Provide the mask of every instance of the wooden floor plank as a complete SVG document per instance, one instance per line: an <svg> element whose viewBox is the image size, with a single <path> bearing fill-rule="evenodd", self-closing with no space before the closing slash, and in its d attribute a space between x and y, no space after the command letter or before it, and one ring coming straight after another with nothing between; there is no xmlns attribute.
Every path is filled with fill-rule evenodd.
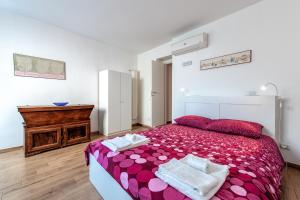
<svg viewBox="0 0 300 200"><path fill-rule="evenodd" d="M30 157L24 159L24 153L22 149L18 149L8 152L0 153L0 200L55 200L61 199L68 200L95 200L102 199L95 189L89 181L88 172L88 167L85 166L85 163L83 151L87 144L81 144L47 152ZM282 200L300 200L300 170L294 168L288 167L284 174L282 191ZM135 131L145 130L144 128L136 127ZM99 136L94 138L99 138Z"/></svg>

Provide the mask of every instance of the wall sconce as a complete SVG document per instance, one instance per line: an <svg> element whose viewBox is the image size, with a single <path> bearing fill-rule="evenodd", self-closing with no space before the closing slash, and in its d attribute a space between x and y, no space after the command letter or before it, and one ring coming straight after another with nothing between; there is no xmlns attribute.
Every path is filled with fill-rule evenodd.
<svg viewBox="0 0 300 200"><path fill-rule="evenodd" d="M283 99L281 98L279 98L279 112L278 121L279 125L278 129L279 133L278 138L279 147L282 149L287 150L289 150L289 145L281 143L282 135L282 127L283 119L282 121L283 107ZM260 87L260 88L262 91L266 91L268 88L270 86L274 88L276 93L276 96L279 96L278 88L277 85L271 82L268 82Z"/></svg>
<svg viewBox="0 0 300 200"><path fill-rule="evenodd" d="M278 89L277 85L271 82L269 82L265 84L260 87L260 88L262 91L266 91L267 90L269 86L271 86L275 89L276 93L276 97L277 96L279 95L278 90Z"/></svg>
<svg viewBox="0 0 300 200"><path fill-rule="evenodd" d="M185 96L187 96L188 92L188 89L184 88L180 88L179 91Z"/></svg>

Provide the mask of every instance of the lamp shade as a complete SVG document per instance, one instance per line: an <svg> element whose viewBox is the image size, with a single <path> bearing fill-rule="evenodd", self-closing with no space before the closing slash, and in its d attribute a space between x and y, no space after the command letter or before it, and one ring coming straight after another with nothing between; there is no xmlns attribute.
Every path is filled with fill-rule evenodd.
<svg viewBox="0 0 300 200"><path fill-rule="evenodd" d="M269 82L265 84L260 87L260 90L265 91L267 90L269 86L273 87L275 90L276 94L274 95L278 96L278 88L276 84L271 82Z"/></svg>

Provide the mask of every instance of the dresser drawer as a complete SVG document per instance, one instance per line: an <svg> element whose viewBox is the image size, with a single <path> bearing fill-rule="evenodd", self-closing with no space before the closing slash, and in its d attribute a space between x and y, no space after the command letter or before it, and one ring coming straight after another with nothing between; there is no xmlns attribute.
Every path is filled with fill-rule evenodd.
<svg viewBox="0 0 300 200"><path fill-rule="evenodd" d="M90 122L84 122L86 123L81 123L68 125L64 125L63 130L63 146L66 146L76 144L78 143L90 141Z"/></svg>
<svg viewBox="0 0 300 200"><path fill-rule="evenodd" d="M59 126L57 127L45 127L31 128L25 129L26 134L25 135L25 140L26 147L25 145L26 151L24 152L27 152L26 156L42 152L50 149L59 148L61 147L61 127Z"/></svg>

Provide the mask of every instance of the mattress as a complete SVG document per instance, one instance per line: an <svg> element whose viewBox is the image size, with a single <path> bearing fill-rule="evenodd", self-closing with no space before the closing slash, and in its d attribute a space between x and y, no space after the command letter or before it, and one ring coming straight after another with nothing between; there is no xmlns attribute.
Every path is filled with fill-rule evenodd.
<svg viewBox="0 0 300 200"><path fill-rule="evenodd" d="M232 199L241 200L248 199L252 200L267 199L280 199L280 190L282 175L282 171L284 164L282 157L276 143L271 137L264 135L259 139L254 139L241 136L220 133L208 131L172 124L145 131L139 133L150 138L151 142L149 144L120 152L113 152L101 144L101 141L95 141L90 143L85 150L86 161L89 165L89 156L93 155L96 160L127 193L134 199L150 199L161 200L190 199L155 176L155 172L160 164L164 163L173 158L181 159L188 154L192 154L209 159L213 162L220 164L228 165L230 173L223 185L212 199L217 200L221 199L226 200Z"/></svg>

